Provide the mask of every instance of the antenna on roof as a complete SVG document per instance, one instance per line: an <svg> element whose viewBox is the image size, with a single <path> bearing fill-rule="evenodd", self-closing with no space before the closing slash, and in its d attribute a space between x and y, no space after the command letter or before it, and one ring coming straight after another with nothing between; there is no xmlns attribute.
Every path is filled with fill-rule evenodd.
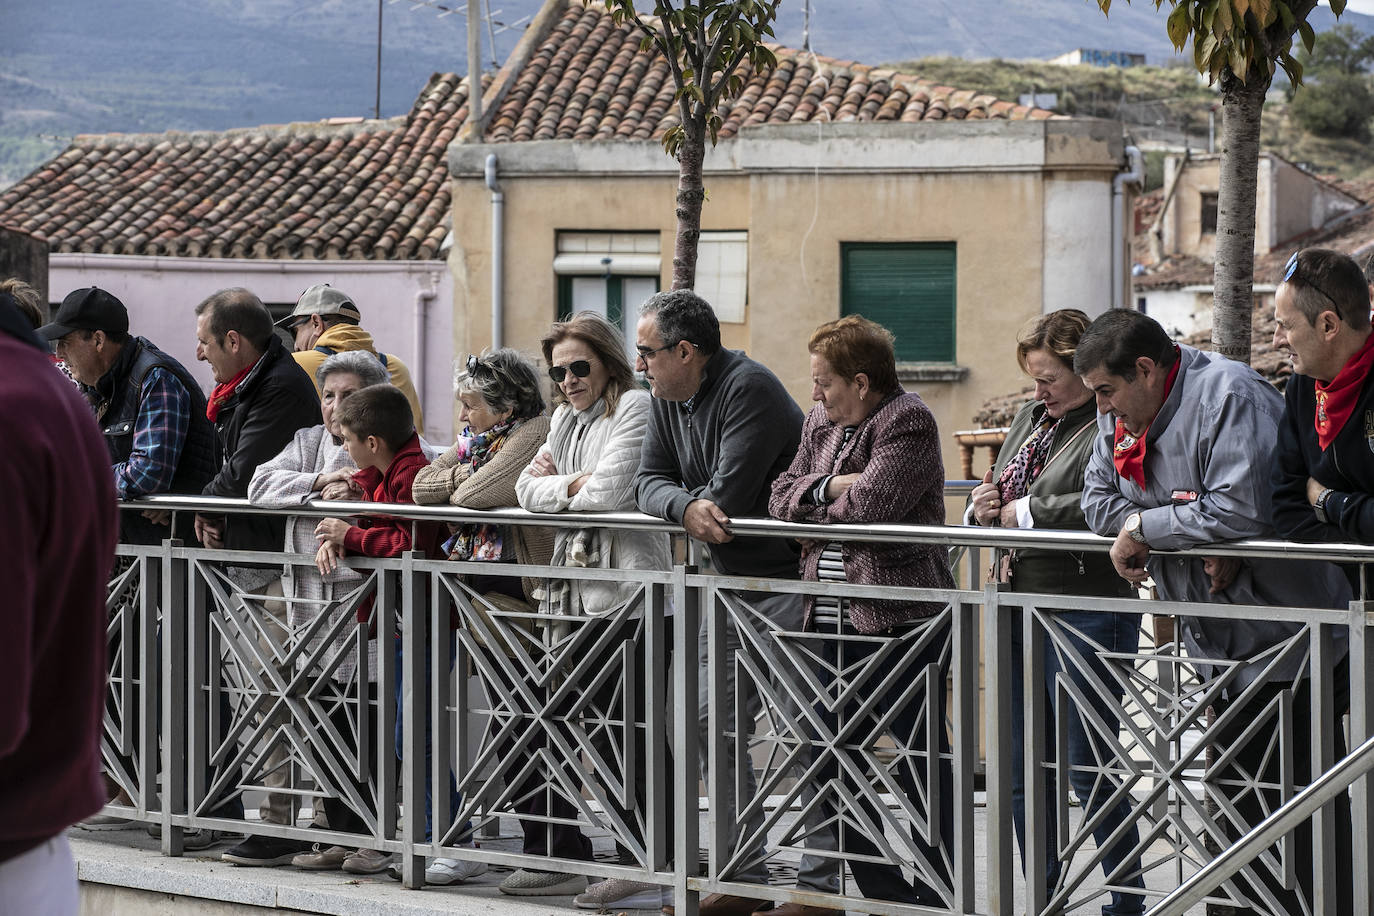
<svg viewBox="0 0 1374 916"><path fill-rule="evenodd" d="M810 40L810 28L811 6L810 0L805 0L804 7L804 19L802 43L802 49L805 51L811 51Z"/></svg>

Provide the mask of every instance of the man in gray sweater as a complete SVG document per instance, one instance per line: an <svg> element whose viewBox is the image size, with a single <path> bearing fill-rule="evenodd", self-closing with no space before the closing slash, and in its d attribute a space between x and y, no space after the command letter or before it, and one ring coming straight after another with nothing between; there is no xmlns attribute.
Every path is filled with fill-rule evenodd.
<svg viewBox="0 0 1374 916"><path fill-rule="evenodd" d="M1154 320L1132 310L1112 310L1098 317L1084 333L1077 348L1074 370L1097 395L1100 427L1083 488L1082 505L1089 526L1100 535L1116 537L1110 556L1119 574L1136 586L1151 575L1163 600L1274 607L1345 608L1350 598L1349 582L1333 564L1302 560L1244 560L1233 557L1157 557L1150 551L1187 549L1234 540L1273 537L1270 470L1284 401L1277 391L1248 365L1174 343ZM1278 791L1246 787L1254 781L1271 786L1283 782L1275 740L1290 743L1293 781L1299 787L1312 780L1312 737L1309 733L1310 684L1307 674L1309 643L1304 624L1266 617L1186 617L1181 618L1183 641L1192 664L1208 682L1207 699L1218 715L1205 740L1231 756L1208 776L1228 793L1217 816L1232 837L1255 826L1280 800ZM1277 856L1254 861L1230 890L1261 912L1306 912L1292 890L1284 889ZM1310 823L1296 831L1298 883L1311 905L1313 855ZM1349 697L1336 697L1332 719L1318 726L1335 735L1337 758L1344 755L1340 720ZM1289 734L1280 734L1276 700L1290 692L1295 713ZM1333 655L1343 660L1347 641L1336 638ZM1349 912L1345 895L1336 912Z"/></svg>
<svg viewBox="0 0 1374 916"><path fill-rule="evenodd" d="M798 553L792 543L782 538L734 537L730 525L733 516L767 518L772 481L788 467L799 445L803 414L772 371L738 352L721 349L719 324L709 304L690 290L657 293L643 304L637 330L638 368L648 378L654 400L636 484L637 502L643 512L683 525L690 537L709 545L711 565L727 575L799 579ZM767 885L762 806L739 827L736 842L751 847L728 879ZM780 629L796 632L803 628L801 595L742 592L737 595ZM833 859L804 855L798 875L799 887L828 892L838 890L838 869ZM767 903L751 898L713 893L701 901L701 916L746 916ZM706 619L702 622L698 651L703 673L698 684L703 778L709 741ZM741 644L738 627L726 623L723 710L734 709L736 685L733 658ZM748 728L763 704L756 686L741 685ZM718 800L717 818L736 826L736 803L729 797ZM833 836L825 829L810 831L807 846L833 848ZM752 767L744 766L745 802L753 801L756 783ZM789 904L772 912L794 916L823 909ZM734 743L727 740L725 763L734 772ZM728 714L713 726L725 732L735 728ZM777 658L769 670L788 664Z"/></svg>

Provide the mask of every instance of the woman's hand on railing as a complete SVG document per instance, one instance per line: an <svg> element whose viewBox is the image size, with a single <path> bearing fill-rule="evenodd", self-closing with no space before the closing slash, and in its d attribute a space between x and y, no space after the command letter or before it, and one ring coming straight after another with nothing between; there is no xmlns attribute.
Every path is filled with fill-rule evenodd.
<svg viewBox="0 0 1374 916"><path fill-rule="evenodd" d="M988 526L994 524L994 520L999 520L1002 508L1000 490L999 486L991 481L991 468L983 477L983 482L974 488L971 494L971 502L974 520L980 525Z"/></svg>
<svg viewBox="0 0 1374 916"><path fill-rule="evenodd" d="M332 486L341 483L357 486L352 482L353 475L357 472L357 468L342 468L317 475L312 485L312 491L321 492L321 498L328 499L336 498L325 494L330 492ZM360 486L357 491L361 494Z"/></svg>
<svg viewBox="0 0 1374 916"><path fill-rule="evenodd" d="M364 494L362 487L355 482L350 475L347 479L333 481L325 485L321 492L321 499L328 500L361 500Z"/></svg>

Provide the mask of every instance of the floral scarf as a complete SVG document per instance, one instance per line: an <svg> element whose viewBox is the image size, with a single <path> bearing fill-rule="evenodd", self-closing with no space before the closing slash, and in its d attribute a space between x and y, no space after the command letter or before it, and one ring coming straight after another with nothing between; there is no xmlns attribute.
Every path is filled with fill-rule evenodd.
<svg viewBox="0 0 1374 916"><path fill-rule="evenodd" d="M442 545L449 560L501 561L503 552L503 540L500 526L489 524L465 523L457 526L457 532ZM459 462L470 464L471 472L475 473L501 449L509 436L524 421L508 420L494 426L483 433L474 435L467 429L456 439L455 446Z"/></svg>

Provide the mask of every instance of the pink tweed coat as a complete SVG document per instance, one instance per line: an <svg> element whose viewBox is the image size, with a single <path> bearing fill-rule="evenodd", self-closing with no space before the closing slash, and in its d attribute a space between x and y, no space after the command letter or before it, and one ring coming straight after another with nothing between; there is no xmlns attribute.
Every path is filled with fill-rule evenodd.
<svg viewBox="0 0 1374 916"><path fill-rule="evenodd" d="M769 507L773 517L788 521L819 523L902 523L934 525L944 524L944 474L935 419L919 395L898 389L885 398L843 447L844 429L828 420L820 403L807 415L797 453L789 468L774 481ZM936 545L857 543L842 544L846 577L850 583L938 588L954 587L945 549ZM903 622L936 614L946 605L940 602L853 599L849 608L849 621L859 633L879 633ZM845 495L825 506L803 500L824 475L855 473L861 474ZM804 547L800 563L803 579L816 580L821 552L827 543L816 541ZM806 612L809 623L812 601L808 597Z"/></svg>

